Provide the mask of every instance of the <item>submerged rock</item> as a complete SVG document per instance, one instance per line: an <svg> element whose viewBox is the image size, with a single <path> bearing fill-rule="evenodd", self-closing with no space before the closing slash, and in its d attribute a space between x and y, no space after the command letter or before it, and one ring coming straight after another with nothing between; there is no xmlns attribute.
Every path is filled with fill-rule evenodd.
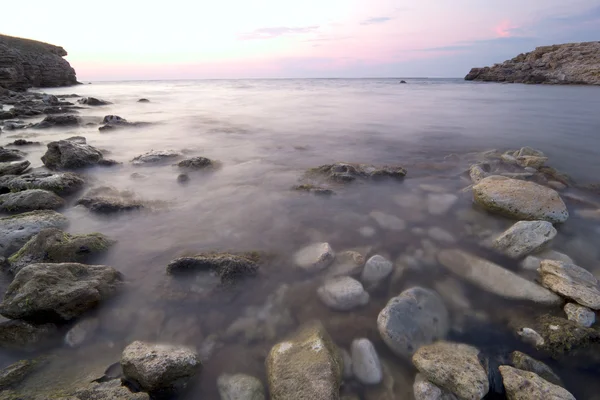
<svg viewBox="0 0 600 400"><path fill-rule="evenodd" d="M528 300L544 304L552 305L561 304L562 299L550 291L496 264L458 249L447 249L441 251L438 255L439 262L446 268L460 277L485 290L500 296L511 299L520 300Z"/></svg>
<svg viewBox="0 0 600 400"><path fill-rule="evenodd" d="M109 102L99 99L92 97L86 97L77 100L78 103L90 106L101 106L113 104Z"/></svg>
<svg viewBox="0 0 600 400"><path fill-rule="evenodd" d="M78 117L71 115L50 115L46 117L45 116L44 120L32 126L33 128L42 129L57 127L68 127L77 126L81 123Z"/></svg>
<svg viewBox="0 0 600 400"><path fill-rule="evenodd" d="M383 340L392 351L397 355L404 358L409 358L422 346L430 344L445 337L449 329L449 314L442 300L436 292L419 287L414 287L403 292L398 296L391 299L379 314L377 320L378 330Z"/></svg>
<svg viewBox="0 0 600 400"><path fill-rule="evenodd" d="M520 221L515 224L497 238L495 240L493 244L494 248L513 258L520 258L540 250L557 235L557 231L550 222L544 221Z"/></svg>
<svg viewBox="0 0 600 400"><path fill-rule="evenodd" d="M545 287L553 291L586 307L596 310L600 310L600 289L597 278L588 271L576 265L552 260L542 260L540 268L541 284Z"/></svg>
<svg viewBox="0 0 600 400"><path fill-rule="evenodd" d="M460 400L452 393L448 392L448 391L437 386L431 382L426 379L423 374L419 373L415 376L415 381L413 385L413 391L415 400Z"/></svg>
<svg viewBox="0 0 600 400"><path fill-rule="evenodd" d="M190 348L164 344L158 344L135 341L124 349L121 359L121 365L126 380L134 382L144 391L149 393L153 397L159 397L172 395L182 391L187 385L190 379L200 372L202 366L199 356Z"/></svg>
<svg viewBox="0 0 600 400"><path fill-rule="evenodd" d="M2 147L0 147L0 162L9 162L21 160L26 157L26 153L16 149L6 149Z"/></svg>
<svg viewBox="0 0 600 400"><path fill-rule="evenodd" d="M510 360L513 366L518 369L535 373L544 379L556 385L563 386L562 382L558 376L553 372L551 368L544 363L534 359L531 357L523 353L518 351L514 351L510 356Z"/></svg>
<svg viewBox="0 0 600 400"><path fill-rule="evenodd" d="M153 150L151 151L136 157L130 161L132 164L137 166L148 165L154 165L164 163L181 157L183 155L181 153L173 150Z"/></svg>
<svg viewBox="0 0 600 400"><path fill-rule="evenodd" d="M244 277L256 275L259 267L259 256L254 253L237 254L227 253L204 253L191 257L180 257L170 262L167 267L167 273L175 275L198 272L215 272L223 284L235 282L235 281Z"/></svg>
<svg viewBox="0 0 600 400"><path fill-rule="evenodd" d="M296 266L309 272L318 272L330 266L335 261L335 253L328 243L314 243L296 252L293 258Z"/></svg>
<svg viewBox="0 0 600 400"><path fill-rule="evenodd" d="M572 303L568 303L564 306L564 310L567 316L568 320L575 322L582 326L590 328L595 322L596 320L596 314L591 310L578 304Z"/></svg>
<svg viewBox="0 0 600 400"><path fill-rule="evenodd" d="M393 215L388 214L378 211L373 211L368 215L375 220L379 226L383 229L395 231L401 231L405 229L406 225L405 221Z"/></svg>
<svg viewBox="0 0 600 400"><path fill-rule="evenodd" d="M9 387L17 384L21 382L39 366L39 361L33 360L21 360L4 368L0 372L0 390L5 389Z"/></svg>
<svg viewBox="0 0 600 400"><path fill-rule="evenodd" d="M72 397L57 399L60 400L139 400L150 400L150 397L146 394L141 392L133 393L126 387L121 385L121 379L114 379L104 382L93 382L85 387L77 389L73 394L74 398Z"/></svg>
<svg viewBox="0 0 600 400"><path fill-rule="evenodd" d="M293 187L292 186L292 190L304 192L308 192L316 195L320 195L327 196L334 195L335 193L333 190L323 187L310 184L300 184L302 185L297 185Z"/></svg>
<svg viewBox="0 0 600 400"><path fill-rule="evenodd" d="M27 242L18 252L9 257L8 261L10 265L9 273L15 274L19 272L21 268L34 263L61 263L68 262L87 263L96 256L106 251L116 242L99 233L73 235L66 233L59 229L55 228L49 228L41 231Z"/></svg>
<svg viewBox="0 0 600 400"><path fill-rule="evenodd" d="M365 263L365 257L357 251L350 250L337 253L334 263L327 269L327 276L331 277L348 276L354 276L360 274Z"/></svg>
<svg viewBox="0 0 600 400"><path fill-rule="evenodd" d="M386 259L380 255L374 255L367 260L364 266L361 276L361 281L369 287L375 286L388 276L392 271L394 267L392 262Z"/></svg>
<svg viewBox="0 0 600 400"><path fill-rule="evenodd" d="M499 367L508 400L537 400L542 399L565 400L575 400L574 396L562 387L553 384L543 379L533 372L524 371L504 365Z"/></svg>
<svg viewBox="0 0 600 400"><path fill-rule="evenodd" d="M556 223L565 222L569 215L566 206L556 191L547 187L531 182L507 178L500 176L491 176L484 179L473 187L474 200L478 204L491 212L498 213L511 218L526 220L541 220Z"/></svg>
<svg viewBox="0 0 600 400"><path fill-rule="evenodd" d="M90 190L83 197L77 201L77 204L82 205L90 210L90 211L101 214L106 214L127 211L139 210L145 208L145 203L135 197L134 193L127 191L120 191L114 188L105 186L101 186Z"/></svg>
<svg viewBox="0 0 600 400"><path fill-rule="evenodd" d="M369 295L364 289L360 282L350 277L338 277L326 281L317 291L318 296L325 305L335 310L344 311L348 311L367 304L369 300Z"/></svg>
<svg viewBox="0 0 600 400"><path fill-rule="evenodd" d="M241 374L230 375L228 374L224 374L218 377L217 384L221 400L266 400L264 388L260 380L252 376Z"/></svg>
<svg viewBox="0 0 600 400"><path fill-rule="evenodd" d="M318 178L337 183L346 183L354 181L358 179L365 180L374 180L384 178L402 179L406 174L406 170L399 166L388 166L378 167L366 164L344 163L339 162L334 164L324 165L308 170L305 176L308 178Z"/></svg>
<svg viewBox="0 0 600 400"><path fill-rule="evenodd" d="M543 250L543 251L535 253L527 257L521 262L521 266L525 269L537 271L541 264L541 261L547 259L551 260L562 261L566 263L572 264L575 262L567 255L554 250Z"/></svg>
<svg viewBox="0 0 600 400"><path fill-rule="evenodd" d="M0 323L0 348L9 350L26 351L36 351L47 347L57 342L59 338L57 325L51 324L38 324L34 325L24 321L18 320L11 320Z"/></svg>
<svg viewBox="0 0 600 400"><path fill-rule="evenodd" d="M366 385L375 385L381 382L383 378L383 371L379 357L372 343L367 339L361 338L353 341L351 346L352 368L354 377L360 382Z"/></svg>
<svg viewBox="0 0 600 400"><path fill-rule="evenodd" d="M99 319L94 317L95 318L86 318L79 321L69 330L65 336L64 342L70 347L77 347L90 340L96 332L99 326Z"/></svg>
<svg viewBox="0 0 600 400"><path fill-rule="evenodd" d="M194 157L180 161L177 165L179 168L189 170L212 169L216 167L216 163L208 158L202 157Z"/></svg>
<svg viewBox="0 0 600 400"><path fill-rule="evenodd" d="M78 316L114 295L122 282L122 275L112 267L99 265L93 266L74 263L61 263L59 264L31 264L21 269L9 286L0 305L0 314L10 318L16 318L37 321L61 321L70 320Z"/></svg>
<svg viewBox="0 0 600 400"><path fill-rule="evenodd" d="M34 211L9 217L0 218L0 256L7 257L17 251L32 237L37 234L42 230L48 228L65 228L68 224L67 218L57 212L48 210L43 210L39 211Z"/></svg>
<svg viewBox="0 0 600 400"><path fill-rule="evenodd" d="M427 207L430 214L435 215L442 215L448 212L458 200L458 196L451 194L440 194L430 193L427 197Z"/></svg>
<svg viewBox="0 0 600 400"><path fill-rule="evenodd" d="M272 400L338 399L342 379L343 363L339 350L320 323L312 323L303 327L294 335L287 340L276 344L270 351L266 361L267 374L270 394Z"/></svg>
<svg viewBox="0 0 600 400"><path fill-rule="evenodd" d="M485 368L480 364L478 349L468 345L441 341L436 343L419 348L413 356L412 360L417 369L431 382L455 394L462 399L482 399L489 391L488 375Z"/></svg>
<svg viewBox="0 0 600 400"><path fill-rule="evenodd" d="M65 201L54 193L45 190L37 189L32 189L14 193L9 193L0 195L0 210L7 212L23 212L39 210L54 210L64 207Z"/></svg>
<svg viewBox="0 0 600 400"><path fill-rule="evenodd" d="M36 172L34 173L18 176L6 176L0 177L0 192L16 192L31 189L38 189L51 191L59 195L67 195L75 193L84 186L85 181L81 176L71 172L59 173Z"/></svg>
<svg viewBox="0 0 600 400"><path fill-rule="evenodd" d="M42 161L46 167L52 170L67 169L78 169L103 164L103 155L99 150L89 145L73 140L59 140L61 141L51 142L47 145L48 149L46 153L42 158Z"/></svg>
<svg viewBox="0 0 600 400"><path fill-rule="evenodd" d="M30 162L26 160L22 161L4 162L0 163L0 176L9 175L21 175L30 168Z"/></svg>

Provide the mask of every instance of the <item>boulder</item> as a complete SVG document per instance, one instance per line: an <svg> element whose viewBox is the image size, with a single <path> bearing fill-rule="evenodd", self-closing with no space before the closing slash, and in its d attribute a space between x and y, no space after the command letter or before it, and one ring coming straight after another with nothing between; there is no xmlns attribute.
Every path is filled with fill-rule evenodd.
<svg viewBox="0 0 600 400"><path fill-rule="evenodd" d="M363 269L361 276L361 280L367 287L375 286L384 279L392 272L393 268L393 263L380 255L374 255L367 260Z"/></svg>
<svg viewBox="0 0 600 400"><path fill-rule="evenodd" d="M195 256L189 257L182 257L175 259L168 264L167 269L167 273L174 275L180 275L188 273L193 273L208 272L215 273L220 279L223 284L231 283L244 277L256 275L259 268L258 262L260 258L257 253L244 253L240 254L224 253L202 253Z"/></svg>
<svg viewBox="0 0 600 400"><path fill-rule="evenodd" d="M30 162L26 160L22 161L4 162L0 163L0 176L9 175L21 175L30 168Z"/></svg>
<svg viewBox="0 0 600 400"><path fill-rule="evenodd" d="M561 304L562 300L560 297L548 290L496 264L461 250L455 249L444 249L438 255L438 261L446 268L463 279L487 291L506 298L516 300L527 300L543 304L554 305Z"/></svg>
<svg viewBox="0 0 600 400"><path fill-rule="evenodd" d="M136 157L131 160L132 164L137 166L148 165L155 165L164 163L181 157L183 155L181 153L173 150L153 150L151 151Z"/></svg>
<svg viewBox="0 0 600 400"><path fill-rule="evenodd" d="M232 375L228 374L222 374L217 380L217 385L220 397L221 400L265 400L266 398L264 388L260 380L252 376L241 374L236 374Z"/></svg>
<svg viewBox="0 0 600 400"><path fill-rule="evenodd" d="M406 359L412 356L416 350L422 346L430 344L445 337L449 329L449 314L441 298L436 292L419 287L414 287L404 291L398 296L391 299L378 315L377 324L380 335L389 348L397 355Z"/></svg>
<svg viewBox="0 0 600 400"><path fill-rule="evenodd" d="M115 295L122 282L122 275L112 267L100 265L93 266L74 263L44 264L30 264L19 271L5 293L3 301L0 305L0 314L9 318L30 320L38 322L58 322L73 319Z"/></svg>
<svg viewBox="0 0 600 400"><path fill-rule="evenodd" d="M48 228L65 228L68 224L67 218L57 212L48 210L42 210L40 211L34 211L9 217L0 218L0 256L4 257L8 257L18 250L32 237L37 234L42 230Z"/></svg>
<svg viewBox="0 0 600 400"><path fill-rule="evenodd" d="M71 115L49 115L42 120L42 121L38 123L33 125L32 128L43 129L51 128L56 127L72 127L80 125L80 120L77 116Z"/></svg>
<svg viewBox="0 0 600 400"><path fill-rule="evenodd" d="M80 199L76 203L81 205L96 213L103 214L117 213L118 212L139 210L145 208L145 204L141 200L137 199L134 193L129 191L121 191L111 187L102 186L90 190Z"/></svg>
<svg viewBox="0 0 600 400"><path fill-rule="evenodd" d="M600 289L596 277L588 271L574 264L568 264L560 261L548 260L543 260L540 265L541 284L545 287L553 291L586 307L596 310L600 310Z"/></svg>
<svg viewBox="0 0 600 400"><path fill-rule="evenodd" d="M490 176L480 181L477 185L473 186L474 201L490 212L498 213L511 218L523 220L541 220L553 223L561 223L566 221L569 215L566 206L556 191L547 187L531 182L508 178L501 176Z"/></svg>
<svg viewBox="0 0 600 400"><path fill-rule="evenodd" d="M89 145L70 140L59 140L61 141L51 142L47 145L48 149L44 156L42 156L42 161L47 168L52 170L69 169L79 169L92 166L97 165L103 160L103 155L99 150Z"/></svg>
<svg viewBox="0 0 600 400"><path fill-rule="evenodd" d="M328 243L314 243L296 252L293 258L296 266L309 272L317 272L326 268L332 264L335 259L335 253Z"/></svg>
<svg viewBox="0 0 600 400"><path fill-rule="evenodd" d="M109 102L99 99L92 97L86 97L77 100L78 103L90 106L101 106L113 104Z"/></svg>
<svg viewBox="0 0 600 400"><path fill-rule="evenodd" d="M60 101L59 100L56 96L47 94L44 94L42 98L42 102L46 105L50 106L54 106L59 105Z"/></svg>
<svg viewBox="0 0 600 400"><path fill-rule="evenodd" d="M572 303L567 303L564 307L565 312L568 320L575 322L582 326L589 328L595 323L596 319L596 314L591 310L578 304Z"/></svg>
<svg viewBox="0 0 600 400"><path fill-rule="evenodd" d="M102 123L104 124L113 125L123 124L127 124L128 122L127 120L119 116L115 115L106 115L103 119Z"/></svg>
<svg viewBox="0 0 600 400"><path fill-rule="evenodd" d="M489 391L488 375L485 368L481 364L479 357L480 353L478 349L468 345L441 341L433 344L424 346L418 349L412 358L413 363L426 379L438 386L455 394L461 399L470 399L475 400L482 399Z"/></svg>
<svg viewBox="0 0 600 400"><path fill-rule="evenodd" d="M65 201L54 193L49 191L38 189L32 189L14 193L0 194L0 210L13 213L18 212L25 212L39 210L55 210L65 206Z"/></svg>
<svg viewBox="0 0 600 400"><path fill-rule="evenodd" d="M359 339L355 339L352 343L351 350L353 376L361 383L367 385L375 385L380 383L383 378L383 371L379 357L372 343L368 339L363 338Z"/></svg>
<svg viewBox="0 0 600 400"><path fill-rule="evenodd" d="M510 354L510 359L512 366L520 370L532 372L538 375L544 379L556 385L563 386L561 379L553 372L551 368L544 363L540 361L536 360L529 356L519 351L515 351Z"/></svg>
<svg viewBox="0 0 600 400"><path fill-rule="evenodd" d="M25 351L37 351L48 347L59 341L59 331L57 326L53 324L38 324L34 325L24 321L18 320L11 320L0 323L0 348L8 350Z"/></svg>
<svg viewBox="0 0 600 400"><path fill-rule="evenodd" d="M2 147L0 147L0 162L9 162L21 160L26 157L26 153L16 149L6 149Z"/></svg>
<svg viewBox="0 0 600 400"><path fill-rule="evenodd" d="M562 387L553 384L543 379L535 373L521 370L505 365L499 367L508 400L537 400L541 399L564 400L575 400L574 396Z"/></svg>
<svg viewBox="0 0 600 400"><path fill-rule="evenodd" d="M79 190L84 186L85 181L81 176L71 172L59 173L36 172L34 173L18 176L6 176L0 177L0 192L16 192L31 189L39 189L51 191L60 196L73 194Z"/></svg>
<svg viewBox="0 0 600 400"><path fill-rule="evenodd" d="M496 249L510 257L515 258L520 258L535 252L539 251L557 235L557 231L550 222L544 221L519 221L494 240L493 245Z"/></svg>
<svg viewBox="0 0 600 400"><path fill-rule="evenodd" d="M9 272L13 274L17 273L24 267L30 264L37 263L62 263L67 262L86 263L92 260L96 256L105 252L116 242L99 233L76 235L72 235L55 228L48 228L41 231L27 242L19 251L7 259L10 266Z"/></svg>
<svg viewBox="0 0 600 400"><path fill-rule="evenodd" d="M149 343L136 341L127 346L122 353L121 364L125 379L135 383L144 391L149 393L152 398L158 398L168 396L182 391L193 377L200 372L202 365L199 357L195 351L188 347L163 344Z"/></svg>
<svg viewBox="0 0 600 400"><path fill-rule="evenodd" d="M270 396L271 400L338 399L342 378L343 362L339 351L320 322L314 322L301 327L298 332L288 339L275 345L270 351L266 360L266 365Z"/></svg>
<svg viewBox="0 0 600 400"><path fill-rule="evenodd" d="M332 164L324 165L310 169L306 172L305 177L310 178L320 179L336 183L348 183L357 180L373 180L385 178L399 179L403 179L406 174L406 170L399 166L388 166L378 167L371 165L365 164L347 163L340 162Z"/></svg>
<svg viewBox="0 0 600 400"><path fill-rule="evenodd" d="M343 311L348 311L367 304L369 300L369 295L364 289L362 284L358 281L350 277L339 277L331 279L325 282L317 291L318 296L325 305L334 310Z"/></svg>
<svg viewBox="0 0 600 400"><path fill-rule="evenodd" d="M212 169L216 167L215 162L207 158L203 157L194 157L192 158L186 159L179 162L177 166L182 169L189 170Z"/></svg>

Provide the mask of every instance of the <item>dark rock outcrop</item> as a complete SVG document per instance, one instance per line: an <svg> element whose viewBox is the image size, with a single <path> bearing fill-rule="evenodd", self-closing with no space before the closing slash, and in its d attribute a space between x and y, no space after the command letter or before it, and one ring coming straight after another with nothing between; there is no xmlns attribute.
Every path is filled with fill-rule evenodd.
<svg viewBox="0 0 600 400"><path fill-rule="evenodd" d="M53 87L68 86L78 84L75 71L63 57L68 53L61 47L32 40L0 35L0 87L8 89L21 91L33 87Z"/></svg>
<svg viewBox="0 0 600 400"><path fill-rule="evenodd" d="M528 53L523 53L512 59L491 67L473 68L464 80L476 81L541 84L581 84L600 85L600 41L594 42L572 43L539 47Z"/></svg>

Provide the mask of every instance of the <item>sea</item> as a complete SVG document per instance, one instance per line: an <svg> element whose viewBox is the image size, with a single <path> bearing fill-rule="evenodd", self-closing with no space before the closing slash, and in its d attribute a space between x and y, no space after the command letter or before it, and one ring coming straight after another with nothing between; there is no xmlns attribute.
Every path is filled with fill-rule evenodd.
<svg viewBox="0 0 600 400"><path fill-rule="evenodd" d="M0 146L19 138L45 143L73 136L82 136L121 165L84 170L89 187L108 186L132 193L153 205L143 210L101 216L75 205L78 195L67 199L70 205L61 211L70 221L69 233L101 232L118 243L95 262L120 270L127 281L122 293L87 316L100 322L83 344L74 348L60 344L42 353L49 358L45 366L21 383L17 389L29 395L69 389L103 376L107 367L119 361L123 347L135 340L183 344L201 350L205 364L199 378L181 399L218 399L217 380L222 374L245 373L266 381L265 359L271 347L311 320L321 320L335 343L348 350L354 338L370 338L388 372L387 384L369 388L352 381L343 383L342 391L366 399L413 399L412 386L417 371L410 361L394 355L380 338L376 318L389 299L416 285L439 291L450 311L452 324L449 340L475 345L490 359L503 360L516 349L548 363L578 399L595 399L600 390L598 365L574 365L554 360L521 340L511 326L514 320L549 314L565 317L561 308L505 299L447 271L436 262L436 253L445 248L458 248L478 254L527 279L536 280L538 275L485 247L483 238L501 233L515 222L489 214L473 205L468 170L488 150L508 151L528 146L546 153L548 163L580 185L600 182L600 87L528 85L467 82L460 79L388 79L289 79L96 82L65 88L42 89L58 97L71 94L101 98L113 104L79 109L82 126L42 130L30 129L2 132ZM395 264L386 282L371 290L369 304L347 312L331 310L319 300L317 289L328 279L327 272L307 273L294 266L294 253L315 242L328 242L336 253L353 250L367 258L378 253ZM254 278L204 297L203 277L172 286L165 266L177 257L211 251L260 252L267 260ZM576 263L600 277L600 221L581 216L575 211L600 203L599 195L569 187L563 191L571 215L549 247L569 255ZM334 196L317 196L291 189L302 182L306 169L339 162L404 166L408 173L403 181L358 182L333 188ZM187 182L178 181L179 169L170 163L154 166L135 166L130 160L151 150L175 150L187 156L203 156L219 162L218 170L191 173ZM459 200L440 216L428 212L427 199L432 194L454 194ZM144 126L99 132L98 128L105 115L116 115ZM25 148L33 168L41 168L45 145ZM0 351L0 366L39 355ZM440 241L429 236L430 228L442 228L453 240ZM380 220L405 221L400 230ZM0 287L3 294L11 279L5 277ZM417 262L406 266L407 255Z"/></svg>

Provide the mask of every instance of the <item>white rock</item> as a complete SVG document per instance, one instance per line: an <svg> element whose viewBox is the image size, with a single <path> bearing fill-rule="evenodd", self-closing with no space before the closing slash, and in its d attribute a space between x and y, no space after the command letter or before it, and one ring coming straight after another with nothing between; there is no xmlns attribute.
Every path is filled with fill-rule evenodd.
<svg viewBox="0 0 600 400"><path fill-rule="evenodd" d="M578 304L572 303L568 303L564 306L564 310L567 315L567 319L573 321L585 327L591 327L595 322L596 318L596 314L591 310Z"/></svg>
<svg viewBox="0 0 600 400"><path fill-rule="evenodd" d="M86 342L90 340L95 333L99 325L99 318L86 318L79 321L69 330L65 336L65 342L68 346L73 347L77 347Z"/></svg>
<svg viewBox="0 0 600 400"><path fill-rule="evenodd" d="M369 295L364 289L362 284L358 281L350 277L345 276L331 279L325 282L326 283L317 290L318 296L325 305L335 310L344 311L348 311L367 304L369 300Z"/></svg>
<svg viewBox="0 0 600 400"><path fill-rule="evenodd" d="M335 256L334 251L328 243L316 243L299 250L294 256L294 261L297 266L307 271L312 272L323 270L333 263Z"/></svg>
<svg viewBox="0 0 600 400"><path fill-rule="evenodd" d="M427 232L430 238L436 241L441 242L450 243L454 243L457 241L456 240L452 234L445 230L439 227L432 227Z"/></svg>
<svg viewBox="0 0 600 400"><path fill-rule="evenodd" d="M361 277L362 282L369 286L376 284L386 277L392 272L393 268L393 263L390 261L379 255L375 255L368 259L364 267L362 272Z"/></svg>
<svg viewBox="0 0 600 400"><path fill-rule="evenodd" d="M540 250L544 246L556 236L557 231L550 222L544 221L519 221L495 239L493 247L510 257L515 258L519 258Z"/></svg>
<svg viewBox="0 0 600 400"><path fill-rule="evenodd" d="M351 349L352 359L352 371L357 380L362 383L368 385L374 385L380 383L383 377L382 366L376 351L372 343L367 339L362 338L360 339L355 339L352 343Z"/></svg>
<svg viewBox="0 0 600 400"><path fill-rule="evenodd" d="M369 215L373 218L382 229L397 231L401 231L405 229L406 225L405 221L393 215L388 214L378 211L372 211Z"/></svg>
<svg viewBox="0 0 600 400"><path fill-rule="evenodd" d="M444 214L449 211L452 207L458 200L458 196L451 194L434 194L430 193L427 197L427 207L430 214L435 215L440 215Z"/></svg>

